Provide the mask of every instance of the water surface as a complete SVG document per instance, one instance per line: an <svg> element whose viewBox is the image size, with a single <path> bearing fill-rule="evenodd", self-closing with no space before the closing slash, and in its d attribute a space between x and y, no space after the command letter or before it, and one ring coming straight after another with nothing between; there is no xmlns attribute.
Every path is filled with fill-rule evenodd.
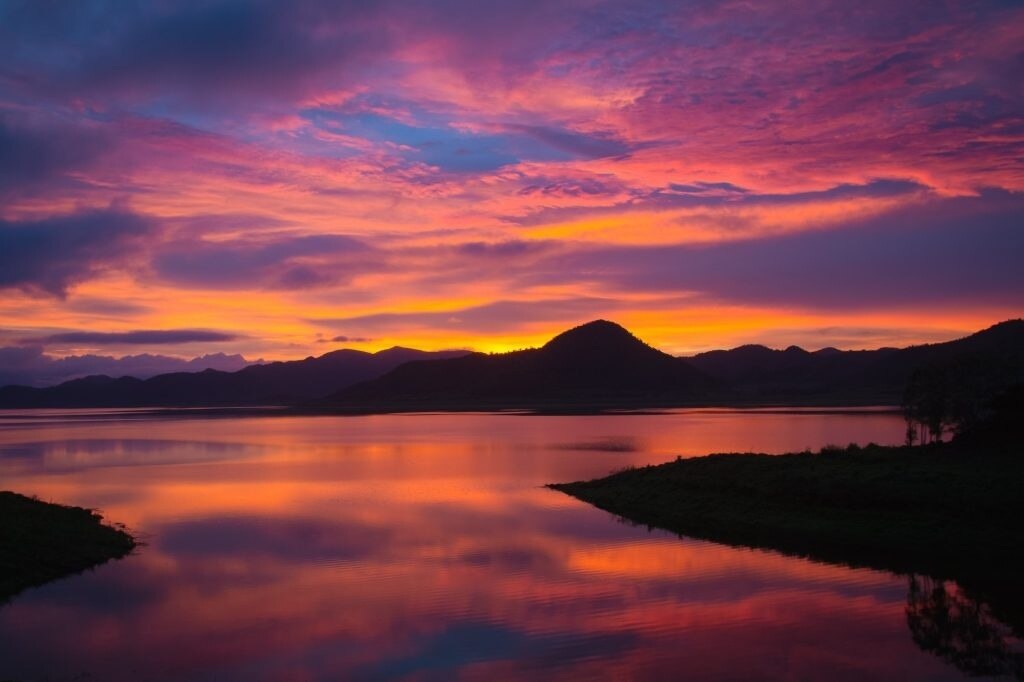
<svg viewBox="0 0 1024 682"><path fill-rule="evenodd" d="M689 410L643 415L549 416L477 414L328 417L165 418L147 412L71 411L0 413L0 487L53 500L100 508L141 535L147 544L129 558L26 592L0 608L0 679L208 679L600 679L963 680L961 670L916 645L907 624L909 577L817 563L771 552L730 547L634 526L542 485L603 475L617 468L718 451L785 451L856 442L896 443L902 438L902 422L895 413L859 412Z"/></svg>

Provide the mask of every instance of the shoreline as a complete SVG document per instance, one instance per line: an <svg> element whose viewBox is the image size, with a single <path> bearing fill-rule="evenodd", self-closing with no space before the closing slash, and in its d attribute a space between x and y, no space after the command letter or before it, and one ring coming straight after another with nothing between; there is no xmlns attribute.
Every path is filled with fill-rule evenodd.
<svg viewBox="0 0 1024 682"><path fill-rule="evenodd" d="M0 605L26 589L37 586L96 567L110 560L125 557L138 546L137 540L124 529L103 523L103 518L94 510L45 502L9 491L0 491Z"/></svg>
<svg viewBox="0 0 1024 682"><path fill-rule="evenodd" d="M1024 560L1024 455L1012 447L943 443L918 447L872 445L777 455L749 453L715 454L620 471L594 480L550 484L546 487L573 496L632 523L729 545L770 550L822 562L955 580L990 599L996 612L1024 634L1024 589L1018 583Z"/></svg>
<svg viewBox="0 0 1024 682"><path fill-rule="evenodd" d="M126 407L58 407L0 408L0 424L5 419L44 420L48 414L59 413L62 418L79 418L83 420L94 420L155 417L174 418L317 417L349 417L391 415L432 415L437 414L470 415L477 414L523 416L622 416L670 414L685 411L708 413L741 411L764 414L797 414L850 415L899 414L901 408L897 405L888 405L879 403L847 405L773 403L751 404L709 404L650 407L571 407L492 407L481 405L458 408L433 408L426 406L387 410L367 409L332 409L280 406L206 406L184 407L166 406Z"/></svg>

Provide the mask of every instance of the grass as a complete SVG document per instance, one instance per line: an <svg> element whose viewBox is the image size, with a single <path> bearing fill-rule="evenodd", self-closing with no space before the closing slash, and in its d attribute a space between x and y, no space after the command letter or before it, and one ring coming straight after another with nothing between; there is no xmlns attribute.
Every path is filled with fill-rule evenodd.
<svg viewBox="0 0 1024 682"><path fill-rule="evenodd" d="M601 479L549 485L635 523L729 544L773 549L819 560L955 579L982 592L996 591L1009 619L1019 626L1024 622L1024 603L1018 583L1024 560L1024 452L1012 447L983 448L947 443L921 447L828 447L817 453L806 452L775 456L762 454L718 454L621 471Z"/></svg>
<svg viewBox="0 0 1024 682"><path fill-rule="evenodd" d="M79 572L127 554L137 545L135 539L124 530L104 524L100 515L89 509L48 503L7 491L0 491L0 603L26 588Z"/></svg>

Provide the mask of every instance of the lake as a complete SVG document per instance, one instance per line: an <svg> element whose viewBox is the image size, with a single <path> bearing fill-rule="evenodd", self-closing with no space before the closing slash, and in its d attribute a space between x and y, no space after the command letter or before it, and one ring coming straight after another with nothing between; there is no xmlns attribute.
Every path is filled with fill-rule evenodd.
<svg viewBox="0 0 1024 682"><path fill-rule="evenodd" d="M0 608L0 679L43 680L459 679L956 680L967 678L957 667L917 646L908 625L908 576L818 563L772 552L731 547L634 526L542 485L599 476L619 468L720 451L780 452L855 442L899 443L904 425L898 414L869 410L850 412L704 409L600 416L542 416L499 414L430 414L345 417L209 417L201 411L167 417L143 411L35 411L0 413L0 487L49 500L100 508L110 521L124 522L147 544L123 560L22 593Z"/></svg>

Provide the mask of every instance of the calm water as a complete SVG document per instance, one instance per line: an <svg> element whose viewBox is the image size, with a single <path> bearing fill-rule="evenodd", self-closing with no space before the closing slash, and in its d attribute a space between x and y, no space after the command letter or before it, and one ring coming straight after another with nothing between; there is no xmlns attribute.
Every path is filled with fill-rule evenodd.
<svg viewBox="0 0 1024 682"><path fill-rule="evenodd" d="M0 608L0 679L39 680L287 679L629 679L927 680L964 679L955 667L915 646L907 622L908 577L827 565L768 552L734 548L636 527L540 485L601 475L621 467L716 451L751 450L778 452L833 443L899 442L903 423L895 414L842 414L696 410L652 415L547 417L507 415L407 415L355 417L156 418L143 412L115 415L100 412L0 413L0 487L59 501L95 507L141 534L148 544L129 558L26 592Z"/></svg>

